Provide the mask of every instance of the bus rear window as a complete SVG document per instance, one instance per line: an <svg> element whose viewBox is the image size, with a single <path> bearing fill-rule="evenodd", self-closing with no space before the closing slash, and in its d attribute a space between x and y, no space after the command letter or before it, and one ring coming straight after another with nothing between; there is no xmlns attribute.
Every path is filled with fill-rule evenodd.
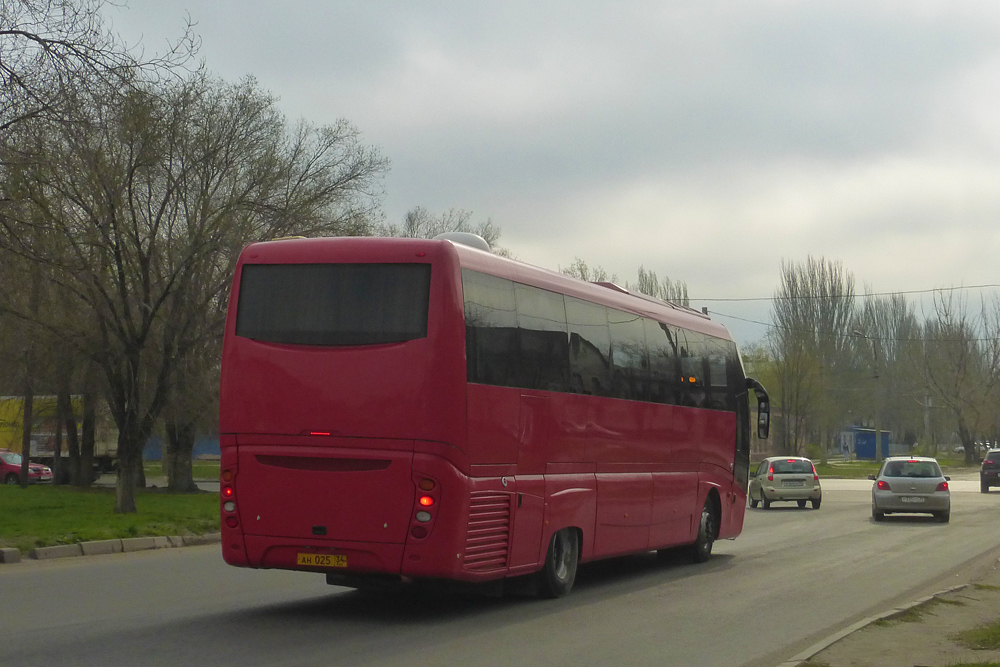
<svg viewBox="0 0 1000 667"><path fill-rule="evenodd" d="M426 337L430 278L430 264L283 264L269 265L247 264L242 268L235 335L261 341L302 345L337 346L397 343Z"/></svg>

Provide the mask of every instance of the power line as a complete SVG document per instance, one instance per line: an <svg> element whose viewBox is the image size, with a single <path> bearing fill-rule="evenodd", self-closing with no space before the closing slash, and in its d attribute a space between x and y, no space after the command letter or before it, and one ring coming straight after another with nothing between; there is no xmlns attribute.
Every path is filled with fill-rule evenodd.
<svg viewBox="0 0 1000 667"><path fill-rule="evenodd" d="M797 299L815 299L862 298L899 295L920 294L978 289L1000 288L1000 284L984 284L982 285L958 286L926 289L844 295L812 295L814 294L791 296L753 297L739 298L705 298L689 297L689 302L756 302Z"/></svg>

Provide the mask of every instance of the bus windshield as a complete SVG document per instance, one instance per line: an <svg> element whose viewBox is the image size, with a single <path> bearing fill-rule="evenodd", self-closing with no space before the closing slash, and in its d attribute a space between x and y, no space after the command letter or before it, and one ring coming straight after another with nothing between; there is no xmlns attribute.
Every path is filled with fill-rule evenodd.
<svg viewBox="0 0 1000 667"><path fill-rule="evenodd" d="M260 341L298 345L343 346L397 343L426 337L430 275L430 264L248 264L243 267L235 335Z"/></svg>

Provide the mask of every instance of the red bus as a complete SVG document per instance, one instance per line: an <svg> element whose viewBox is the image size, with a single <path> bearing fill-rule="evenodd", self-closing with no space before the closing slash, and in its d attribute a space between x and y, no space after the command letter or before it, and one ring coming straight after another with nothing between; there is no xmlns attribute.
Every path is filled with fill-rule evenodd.
<svg viewBox="0 0 1000 667"><path fill-rule="evenodd" d="M613 285L588 283L448 240L357 238L286 239L252 244L241 253L233 281L223 346L220 414L222 551L229 565L324 572L330 584L362 584L366 579L487 581L535 575L539 593L554 598L571 590L579 562L687 545L695 561L708 559L715 539L739 536L745 513L750 443L749 387L758 395L759 435L766 437L769 402L761 384L745 377L740 357L725 328L697 311L629 293Z"/></svg>

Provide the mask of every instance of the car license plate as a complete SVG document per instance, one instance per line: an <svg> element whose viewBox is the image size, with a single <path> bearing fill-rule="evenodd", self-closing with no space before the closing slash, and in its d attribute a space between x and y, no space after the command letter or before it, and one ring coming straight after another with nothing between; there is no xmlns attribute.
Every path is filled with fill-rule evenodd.
<svg viewBox="0 0 1000 667"><path fill-rule="evenodd" d="M334 554L297 553L297 565L316 567L348 567L348 559L346 555Z"/></svg>
<svg viewBox="0 0 1000 667"><path fill-rule="evenodd" d="M923 497L901 496L900 501L904 503L922 503L926 500Z"/></svg>
<svg viewBox="0 0 1000 667"><path fill-rule="evenodd" d="M790 487L804 487L804 480L783 480L783 486Z"/></svg>

